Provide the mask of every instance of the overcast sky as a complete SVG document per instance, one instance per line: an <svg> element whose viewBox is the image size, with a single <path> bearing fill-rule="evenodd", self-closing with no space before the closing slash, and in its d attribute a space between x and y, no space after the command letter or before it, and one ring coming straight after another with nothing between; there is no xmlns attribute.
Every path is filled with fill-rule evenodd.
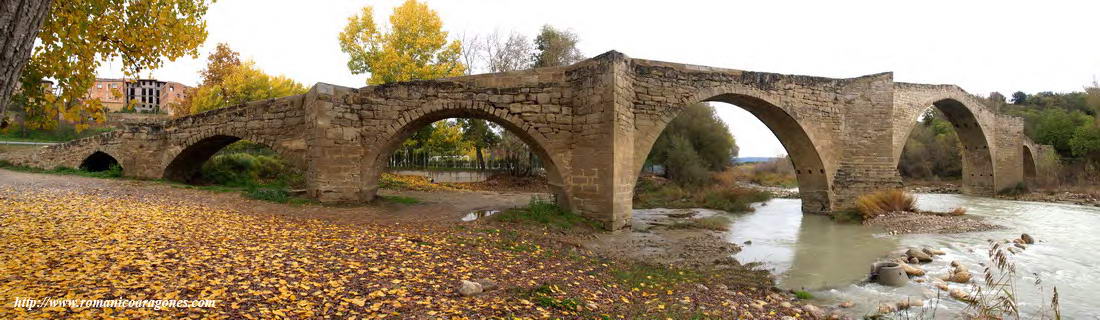
<svg viewBox="0 0 1100 320"><path fill-rule="evenodd" d="M581 36L580 49L589 57L614 49L632 57L758 71L833 77L850 77L892 71L896 81L957 84L973 94L1050 91L1078 91L1100 74L1100 1L965 1L961 0L883 1L686 1L576 1L570 0L536 1L498 0L472 1L443 0L426 2L439 13L452 36L516 31L532 37L543 23L571 30ZM152 73L155 78L195 85L207 55L217 42L225 42L268 73L285 75L307 85L322 82L353 87L365 86L366 75L351 75L346 66L347 57L340 51L337 37L348 17L367 5L375 6L376 21L384 21L400 0L371 1L323 0L220 0L212 6L207 17L209 36L198 59L179 59ZM744 156L771 156L786 153L764 125L743 110L726 105L718 108L721 117L730 125ZM111 62L100 69L101 77L120 77L119 65Z"/></svg>

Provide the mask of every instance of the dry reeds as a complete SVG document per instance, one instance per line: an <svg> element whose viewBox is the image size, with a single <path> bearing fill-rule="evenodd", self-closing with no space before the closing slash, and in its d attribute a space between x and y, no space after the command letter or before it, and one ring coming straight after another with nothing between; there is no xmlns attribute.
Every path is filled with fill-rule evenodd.
<svg viewBox="0 0 1100 320"><path fill-rule="evenodd" d="M911 194L899 189L889 189L861 196L856 200L856 207L865 220L885 213L899 211L915 211L915 199Z"/></svg>

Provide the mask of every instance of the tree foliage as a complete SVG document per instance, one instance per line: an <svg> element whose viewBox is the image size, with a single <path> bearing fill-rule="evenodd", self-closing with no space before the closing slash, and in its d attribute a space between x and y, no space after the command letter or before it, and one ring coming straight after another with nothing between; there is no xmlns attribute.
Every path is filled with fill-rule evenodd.
<svg viewBox="0 0 1100 320"><path fill-rule="evenodd" d="M31 114L43 114L58 113L81 129L93 122L102 122L105 110L99 100L83 98L96 79L96 70L105 60L120 59L123 71L129 76L137 76L141 71L159 68L167 60L172 61L186 55L197 56L197 49L207 38L204 18L210 1L202 0L169 0L151 1L129 0L69 0L54 1L38 35L38 42L20 80L24 88L37 88L42 79L55 79L58 89L55 95L39 90L21 90L24 111ZM51 123L41 123L42 127L51 127Z"/></svg>
<svg viewBox="0 0 1100 320"><path fill-rule="evenodd" d="M534 43L537 50L534 57L534 67L545 67L569 65L584 59L583 55L576 46L579 41L579 37L574 33L570 31L557 29L549 25L544 25L535 39Z"/></svg>
<svg viewBox="0 0 1100 320"><path fill-rule="evenodd" d="M654 144L647 159L647 163L663 165L669 178L684 185L696 185L706 182L709 171L723 171L738 153L738 148L728 126L718 118L712 106L702 103L690 105L666 127Z"/></svg>
<svg viewBox="0 0 1100 320"><path fill-rule="evenodd" d="M938 109L930 108L921 118L920 122L913 129L904 147L898 166L899 171L903 177L919 179L959 179L962 174L962 158L960 144L957 134L952 125Z"/></svg>
<svg viewBox="0 0 1100 320"><path fill-rule="evenodd" d="M423 80L462 75L466 67L460 60L462 47L459 41L447 41L448 33L442 30L442 22L437 13L426 5L415 0L408 0L395 9L389 19L391 27L387 30L379 27L374 21L373 8L369 6L362 8L360 14L350 17L343 31L339 35L341 50L349 55L348 67L354 74L371 73L368 84L379 84L413 80Z"/></svg>
<svg viewBox="0 0 1100 320"><path fill-rule="evenodd" d="M201 86L195 91L190 108L191 114L257 100L281 97L305 93L307 89L302 85L284 76L271 76L256 68L253 62L249 61L230 68L220 83Z"/></svg>

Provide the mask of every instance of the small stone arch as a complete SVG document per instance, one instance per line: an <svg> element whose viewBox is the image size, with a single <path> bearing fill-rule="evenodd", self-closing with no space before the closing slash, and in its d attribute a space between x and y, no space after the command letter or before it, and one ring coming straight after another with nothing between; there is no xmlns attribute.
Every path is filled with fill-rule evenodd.
<svg viewBox="0 0 1100 320"><path fill-rule="evenodd" d="M84 158L79 166L79 169L94 172L110 170L112 166L117 166L121 167L121 163L113 156L105 152L97 150L88 156Z"/></svg>
<svg viewBox="0 0 1100 320"><path fill-rule="evenodd" d="M554 153L549 149L551 145L548 139L541 133L530 126L526 121L503 110L498 110L487 104L478 104L468 108L457 108L437 109L426 112L416 109L404 112L398 116L396 122L374 139L365 139L368 143L364 149L364 164L362 168L362 199L371 201L377 192L379 179L386 166L388 157L408 138L417 130L436 121L452 118L467 118L487 120L497 124L514 134L530 147L543 162L547 175L548 182L555 199L559 205L568 206L568 190L564 186L564 177L561 171L564 161L560 154Z"/></svg>
<svg viewBox="0 0 1100 320"><path fill-rule="evenodd" d="M990 143L989 134L993 133L992 128L988 128L981 116L984 110L978 108L977 103L954 97L937 97L928 102L913 106L921 109L906 123L904 128L909 128L903 134L900 141L895 142L896 148L894 160L896 168L900 163L900 157L905 144L924 111L930 108L935 108L941 111L954 128L962 147L962 177L964 192L978 194L993 194L995 190L995 181L993 157L995 146Z"/></svg>
<svg viewBox="0 0 1100 320"><path fill-rule="evenodd" d="M641 141L636 142L634 172L638 173L657 138L671 121L688 105L699 102L721 102L736 106L746 110L762 121L778 139L787 151L794 165L804 212L811 213L822 213L831 211L835 200L833 195L831 183L835 168L831 168L822 157L811 131L792 116L789 110L768 94L754 90L720 89L702 90L688 103L672 109L662 115L655 128L641 135Z"/></svg>
<svg viewBox="0 0 1100 320"><path fill-rule="evenodd" d="M1026 182L1030 182L1037 177L1037 170L1036 155L1033 149L1026 143L1022 145L1022 161L1023 177Z"/></svg>

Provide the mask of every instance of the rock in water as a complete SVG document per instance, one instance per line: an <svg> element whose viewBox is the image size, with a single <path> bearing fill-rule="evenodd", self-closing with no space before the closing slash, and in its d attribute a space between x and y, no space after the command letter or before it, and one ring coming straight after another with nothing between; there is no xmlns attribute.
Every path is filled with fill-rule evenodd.
<svg viewBox="0 0 1100 320"><path fill-rule="evenodd" d="M1026 244L1033 244L1035 243L1035 239L1031 236L1028 234L1025 233L1021 235L1020 239Z"/></svg>
<svg viewBox="0 0 1100 320"><path fill-rule="evenodd" d="M924 262L932 262L932 257L924 252L915 248L911 248L906 251L906 255L911 258L915 258L919 261L923 263Z"/></svg>
<svg viewBox="0 0 1100 320"><path fill-rule="evenodd" d="M458 290L461 295L466 296L470 296L482 293L483 291L482 285L476 282L464 280L462 280L460 284L459 290Z"/></svg>
<svg viewBox="0 0 1100 320"><path fill-rule="evenodd" d="M975 299L972 297L967 293L961 290L961 289L956 288L950 290L949 293L951 297L961 301L967 302L971 302Z"/></svg>
<svg viewBox="0 0 1100 320"><path fill-rule="evenodd" d="M854 303L851 301L847 301L840 303L838 306L841 308L850 308L854 306Z"/></svg>
<svg viewBox="0 0 1100 320"><path fill-rule="evenodd" d="M941 250L928 248L923 248L922 251L927 254L931 256L940 255L945 255L945 252Z"/></svg>

